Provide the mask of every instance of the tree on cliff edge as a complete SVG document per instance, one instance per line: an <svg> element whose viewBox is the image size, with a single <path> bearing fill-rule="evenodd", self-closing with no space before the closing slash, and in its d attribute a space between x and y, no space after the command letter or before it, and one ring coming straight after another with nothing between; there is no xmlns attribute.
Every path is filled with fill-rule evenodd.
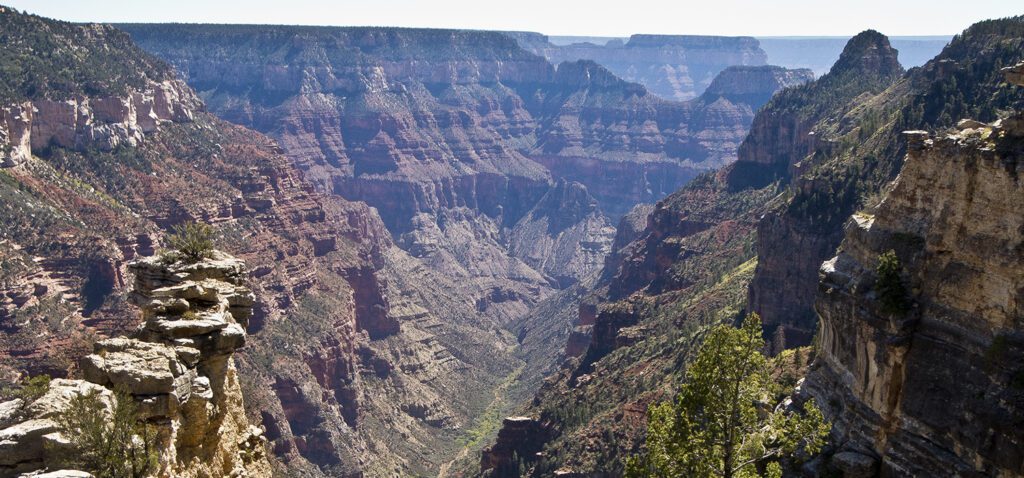
<svg viewBox="0 0 1024 478"><path fill-rule="evenodd" d="M780 407L773 411L768 359L761 352L764 346L760 317L751 313L740 327L720 326L712 330L687 372L687 378L675 402L653 405L650 411L645 455L630 459L627 468L627 477L735 477L780 476L779 460L791 458L798 452L813 454L819 451L831 427L811 400L806 402L801 413L788 412Z"/></svg>

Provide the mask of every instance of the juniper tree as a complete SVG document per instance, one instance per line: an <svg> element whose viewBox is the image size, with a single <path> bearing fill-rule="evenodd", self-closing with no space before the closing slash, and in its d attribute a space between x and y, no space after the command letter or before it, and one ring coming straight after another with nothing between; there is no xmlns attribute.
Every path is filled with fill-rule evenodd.
<svg viewBox="0 0 1024 478"><path fill-rule="evenodd" d="M56 420L64 437L69 441L70 448L67 459L73 464L99 478L141 478L149 476L157 471L157 439L154 427L140 420L134 398L128 392L118 390L115 394L112 408L105 405L96 391L72 397L68 407Z"/></svg>

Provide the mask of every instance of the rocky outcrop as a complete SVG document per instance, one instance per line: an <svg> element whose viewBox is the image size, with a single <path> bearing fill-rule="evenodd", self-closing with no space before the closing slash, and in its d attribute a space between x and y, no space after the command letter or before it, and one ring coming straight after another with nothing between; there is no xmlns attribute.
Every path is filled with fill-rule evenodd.
<svg viewBox="0 0 1024 478"><path fill-rule="evenodd" d="M597 62L620 78L643 85L652 93L666 99L687 100L700 96L718 74L730 66L739 65L759 66L765 64L767 58L756 39L747 37L686 36L637 34L632 36L625 42L613 40L601 45L588 42L579 42L561 46L552 44L544 35L522 32L508 32L509 36L516 39L523 48L542 56L556 64L565 61L590 60Z"/></svg>
<svg viewBox="0 0 1024 478"><path fill-rule="evenodd" d="M65 455L59 453L67 442L58 423L59 415L68 409L72 400L76 397L95 394L100 404L109 409L114 399L113 393L104 387L80 380L57 379L50 382L45 394L26 404L22 398L0 404L0 476L10 477L45 469L58 469L68 466Z"/></svg>
<svg viewBox="0 0 1024 478"><path fill-rule="evenodd" d="M804 180L800 174L825 158L842 158L835 150L836 138L849 133L842 128L859 120L852 119L840 122L830 115L856 107L853 102L856 96L864 93L877 94L896 81L903 72L886 36L868 30L851 39L840 58L827 75L805 88L793 90L772 100L755 121L750 133L739 149L739 159L729 172L730 189L737 190L765 187L775 181L792 184L801 196L793 202L818 202L802 207L814 214L801 213L793 206L773 208L759 221L757 246L759 261L749 295L750 308L761 315L766 329L773 330L782 324L787 336L787 344L809 344L816 319L811 307L817 282L815 272L822 261L830 257L841 238L841 219L830 219L847 216L844 212L831 213L830 208L851 208L854 197L836 198L827 191L836 180ZM793 254L794 245L802 252ZM780 289L793 292L783 294Z"/></svg>
<svg viewBox="0 0 1024 478"><path fill-rule="evenodd" d="M822 279L815 308L821 317L821 350L806 385L834 422L834 439L840 450L835 459L855 452L885 476L921 475L1014 476L1024 472L1020 418L1024 413L1020 363L1024 350L1020 340L1024 284L1020 270L1024 260L1024 227L1018 207L1024 196L1019 176L1024 168L1024 115L1018 114L992 124L964 120L956 132L936 137L920 131L907 132L908 152L901 174L875 215L859 214L849 224L839 254L822 266ZM892 289L880 288L879 256L891 249L900 261L899 280L905 289L894 299ZM1023 87L1024 62L1008 72L1007 80ZM893 309L892 300L906 304Z"/></svg>
<svg viewBox="0 0 1024 478"><path fill-rule="evenodd" d="M232 354L245 344L245 327L252 313L253 293L243 284L246 274L242 261L218 252L213 257L193 264L170 262L159 256L134 261L130 267L136 276L133 298L143 311L143 323L133 337L110 338L96 343L95 353L84 358L81 366L85 381L56 380L47 393L27 407L26 415L32 419L0 430L11 450L2 464L19 471L39 465L50 469L60 465L61 456L48 441L59 445L65 439L53 419L67 408L71 396L97 390L105 400L135 399L140 419L157 426L161 475L190 477L235 476L271 476L262 429L249 425ZM127 392L127 397L114 398L111 389Z"/></svg>
<svg viewBox="0 0 1024 478"><path fill-rule="evenodd" d="M723 83L722 94L687 103L663 100L592 61L567 61L556 68L500 33L409 29L275 27L271 36L246 27L122 25L141 45L180 68L189 83L203 92L211 110L226 119L261 130L276 138L309 180L321 189L376 207L400 247L443 270L462 271L474 300L490 301L478 291L491 291L496 279L527 309L552 291L540 275L573 271L559 283L577 282L585 269L569 263L544 265L539 274L519 272L538 264L518 259L551 256L544 249L555 237L538 241L538 250L509 253L504 243L490 238L506 236L561 179L586 186L611 225L638 203L657 201L702 171L730 162L758 104L747 104L755 95L726 96L724 92L742 80ZM754 52L757 46L744 39L694 39L688 40L694 62L720 54L719 48ZM303 45L312 60L298 63L271 54L285 43ZM431 61L414 61L410 55L421 45L431 45ZM771 95L771 84L753 77L745 86ZM708 83L726 65L708 69ZM480 257L493 257L496 263L481 268ZM573 254L560 254L555 260L575 261ZM233 44L231 53L211 46ZM185 43L175 41L183 35L191 39Z"/></svg>
<svg viewBox="0 0 1024 478"><path fill-rule="evenodd" d="M758 114L738 161L712 174L704 174L657 204L632 242L617 249L595 290L575 309L583 336L564 331L572 355L548 377L524 413L551 425L552 438L545 446L545 460L527 470L527 476L549 476L559 469L585 476L620 476L624 459L640 450L648 402L671 399L706 326L734 321L752 310L770 311L766 336L785 330L787 346L810 340L816 323L813 306L822 261L834 255L845 223L855 211L878 206L869 196L885 188L905 164L900 130L952 126L949 118L971 115L991 124L997 112L1020 106L1024 91L1009 89L993 68L1021 61L1024 21L1019 17L980 23L963 32L934 62L901 75L893 62L895 53L877 32L864 32L848 49L848 58L820 80L778 93ZM867 436L850 442L827 467L804 470L810 475L840 472L853 476L872 475L882 462L874 437L884 437L888 449L913 448L914 452L896 451L901 468L893 476L999 476L998 459L1007 477L1021 473L1010 465L1019 454L1014 427L1021 401L1010 380L1017 371L1013 333L999 339L978 332L993 313L1013 324L1019 286L1019 249L1007 239L1019 236L1018 215L1006 208L1014 200L1019 165L992 137L973 122L961 126L977 131L951 141L950 151L971 151L962 162L932 156L917 163L943 179L912 185L913 222L927 210L937 227L921 237L901 233L869 242L871 251L858 260L862 275L851 279L837 264L835 278L848 289L840 289L828 281L820 294L835 289L836 302L824 301L837 323L861 322L831 331L840 367L820 382L807 381L820 392L818 405L831 408L840 436ZM914 315L897 320L874 315L878 296L871 291L878 253L942 238L943 244L924 273L934 284L954 277L938 298L954 298L958 309L968 305L964 296L991 297L967 319L960 312L936 310L929 338L909 341L908 330L919 330L926 321ZM886 372L892 381L877 375L888 363L913 354L920 348L939 348L942 352L919 357L919 375ZM960 178L966 182L957 189L962 208L948 213L932 195ZM900 419L882 423L866 404L876 400L903 411ZM992 258L945 268L945 259L973 249ZM995 368L971 368L988 342ZM987 469L955 468L961 452ZM1003 191L1005 204L987 207L995 191ZM957 223L974 221L974 212L985 215L978 229ZM940 437L930 443L912 436L919 430ZM895 222L909 213L903 209L889 213ZM987 268L995 271L992 282L979 278ZM848 238L855 256L865 247ZM1006 120L998 125L1003 133L1014 128ZM905 467L913 459L929 468ZM905 389L914 381L913 404ZM916 295L918 287L908 282L905 289ZM912 257L900 255L909 270Z"/></svg>
<svg viewBox="0 0 1024 478"><path fill-rule="evenodd" d="M743 104L750 105L755 111L770 100L775 93L786 88L803 84L814 80L814 74L808 69L789 69L778 66L730 66L717 75L712 82L701 95L707 97L722 97L734 104Z"/></svg>
<svg viewBox="0 0 1024 478"><path fill-rule="evenodd" d="M41 154L53 147L74 149L93 148L108 151L123 145L134 146L163 123L190 121L202 105L190 88L176 78L167 65L140 53L124 33L103 25L80 25L50 20L5 9L0 11L1 42L11 57L9 74L20 79L0 86L0 168L24 163L32 153ZM78 49L77 55L63 56L60 52ZM39 51L57 53L40 56Z"/></svg>
<svg viewBox="0 0 1024 478"><path fill-rule="evenodd" d="M828 38L770 37L760 37L758 40L762 49L766 52L769 63L790 68L806 68L812 70L817 77L828 73L850 39L838 37ZM937 55L950 41L951 36L908 37L892 36L890 39L892 46L900 52L900 63L907 68L922 66Z"/></svg>

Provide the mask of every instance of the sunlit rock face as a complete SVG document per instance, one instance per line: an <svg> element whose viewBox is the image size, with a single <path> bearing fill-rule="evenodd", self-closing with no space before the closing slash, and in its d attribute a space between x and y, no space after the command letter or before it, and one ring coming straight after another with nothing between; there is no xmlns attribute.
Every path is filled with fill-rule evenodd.
<svg viewBox="0 0 1024 478"><path fill-rule="evenodd" d="M462 272L477 289L489 290L495 278L528 306L549 293L551 284L575 283L601 262L587 258L585 268L569 253L558 254L535 274L524 271L539 264L520 258L545 256L546 241L590 240L578 235L545 238L537 251L508 253L505 236L562 180L583 184L611 225L638 203L653 202L671 193L699 172L731 162L755 110L777 90L810 79L806 71L734 69L706 95L686 102L665 100L592 61L568 61L555 65L525 50L503 33L421 29L272 27L256 30L243 27L122 25L145 48L175 65L202 95L212 111L226 119L269 133L318 188L374 206L401 248L446 270ZM755 40L691 38L685 42L694 61L723 62L701 74L708 85L728 64L761 63ZM300 45L291 57L273 54L284 45ZM639 39L635 41L674 44L675 39ZM586 215L577 218L578 227L586 227ZM576 241L569 248L593 249ZM481 268L481 257L495 262ZM232 44L230 52L214 46Z"/></svg>
<svg viewBox="0 0 1024 478"><path fill-rule="evenodd" d="M1017 114L994 124L963 120L955 132L933 136L925 132L907 132L908 152L903 170L876 215L856 215L850 223L838 255L824 264L816 308L821 317L821 352L806 385L834 422L834 437L841 450L867 457L867 463L883 475L1014 476L1024 471L1024 459L1019 445L1024 439L1014 417L1021 416L1024 393L1019 385L1024 348L1016 338L1022 329L1024 225L1018 206L1024 197L1019 177L1024 165L1024 117ZM878 257L892 249L902 262L901 279L906 285L909 306L903 311L886 310L876 287ZM1019 84L1023 64L1007 72L1007 81Z"/></svg>

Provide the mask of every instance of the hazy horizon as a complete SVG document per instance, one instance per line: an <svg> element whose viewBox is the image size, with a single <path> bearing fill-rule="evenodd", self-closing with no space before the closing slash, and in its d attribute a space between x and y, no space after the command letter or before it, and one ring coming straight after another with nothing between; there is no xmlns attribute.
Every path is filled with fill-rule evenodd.
<svg viewBox="0 0 1024 478"><path fill-rule="evenodd" d="M980 20L1019 15L1024 12L1017 0L990 0L974 2L969 12L963 12L962 2L948 0L892 2L877 0L853 2L832 2L825 9L821 3L807 0L786 0L752 5L740 0L722 0L712 5L640 0L629 3L523 0L507 5L467 0L443 0L432 2L413 0L381 0L373 2L294 0L285 4L266 0L211 2L192 0L154 4L120 0L0 0L1 4L43 16L73 22L126 23L172 23L268 24L335 26L366 26L528 31L554 36L623 38L638 33L684 35L753 36L767 38L811 38L848 37L866 29L874 29L893 37L951 36Z"/></svg>

